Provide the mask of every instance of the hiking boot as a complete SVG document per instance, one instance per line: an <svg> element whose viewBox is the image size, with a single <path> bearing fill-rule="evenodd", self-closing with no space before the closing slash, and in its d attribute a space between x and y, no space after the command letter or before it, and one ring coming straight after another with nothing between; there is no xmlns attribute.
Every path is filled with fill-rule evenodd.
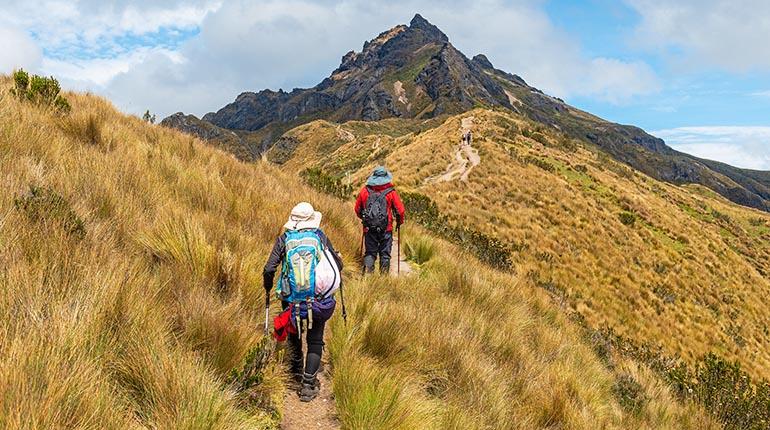
<svg viewBox="0 0 770 430"><path fill-rule="evenodd" d="M304 371L304 361L302 355L296 352L295 349L290 347L289 370L292 380L298 384L301 384Z"/></svg>
<svg viewBox="0 0 770 430"><path fill-rule="evenodd" d="M301 386L303 379L303 373L301 372L293 372L289 375L291 375L290 382L290 386L298 388L301 388Z"/></svg>
<svg viewBox="0 0 770 430"><path fill-rule="evenodd" d="M302 378L302 385L298 393L301 402L309 402L316 398L320 391L320 383L316 377L316 375L312 375L305 373Z"/></svg>

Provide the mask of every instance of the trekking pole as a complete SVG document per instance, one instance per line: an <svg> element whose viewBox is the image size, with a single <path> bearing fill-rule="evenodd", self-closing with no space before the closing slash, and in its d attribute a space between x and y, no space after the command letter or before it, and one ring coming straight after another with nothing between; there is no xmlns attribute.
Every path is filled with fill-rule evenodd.
<svg viewBox="0 0 770 430"><path fill-rule="evenodd" d="M340 297L342 305L342 313L344 325L346 326L347 318L346 306L345 305L343 290L343 286L344 282L340 281L340 287L339 289L340 293Z"/></svg>
<svg viewBox="0 0 770 430"><path fill-rule="evenodd" d="M400 223L397 227L398 240L397 243L397 253L398 251L397 260L397 274L400 275L400 259L401 255L400 251L401 247L401 236Z"/></svg>
<svg viewBox="0 0 770 430"><path fill-rule="evenodd" d="M365 259L365 231L362 227L362 235L361 240L360 253L362 260L362 271L361 276L363 277L364 276L366 272Z"/></svg>
<svg viewBox="0 0 770 430"><path fill-rule="evenodd" d="M269 311L269 307L270 299L269 294L270 293L266 292L265 303L265 313L264 332L266 336L268 333Z"/></svg>

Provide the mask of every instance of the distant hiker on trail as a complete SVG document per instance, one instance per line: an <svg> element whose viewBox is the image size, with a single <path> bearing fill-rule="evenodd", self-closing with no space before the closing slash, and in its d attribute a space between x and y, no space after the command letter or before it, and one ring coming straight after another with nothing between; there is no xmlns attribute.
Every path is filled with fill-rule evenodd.
<svg viewBox="0 0 770 430"><path fill-rule="evenodd" d="M404 222L405 212L404 206L392 183L392 174L384 167L380 166L374 169L372 175L368 178L366 186L361 189L355 204L356 215L362 220L364 231L363 241L365 246L364 263L364 268L367 273L373 273L375 260L379 255L379 267L381 273L388 273L390 267L391 251L393 240L393 225L395 220L396 228L400 230L400 225Z"/></svg>
<svg viewBox="0 0 770 430"><path fill-rule="evenodd" d="M290 370L295 380L301 384L298 393L301 401L306 402L313 400L321 390L317 377L324 345L323 337L326 322L332 315L336 307L335 292L341 285L342 262L331 242L320 228L322 214L314 210L311 204L303 202L293 208L288 221L284 226L285 232L278 236L263 271L263 278L266 295L266 314L269 313L269 297L277 267L282 266L276 292L281 299L283 312L275 319L275 338L280 341L288 337L290 356ZM307 354L303 364L301 335L306 332Z"/></svg>
<svg viewBox="0 0 770 430"><path fill-rule="evenodd" d="M462 134L462 141L461 146L469 146L471 145L472 135L470 130Z"/></svg>

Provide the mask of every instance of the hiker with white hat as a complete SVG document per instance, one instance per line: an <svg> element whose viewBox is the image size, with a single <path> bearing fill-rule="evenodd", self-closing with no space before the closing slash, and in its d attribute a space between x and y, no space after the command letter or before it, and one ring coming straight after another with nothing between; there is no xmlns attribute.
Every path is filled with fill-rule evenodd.
<svg viewBox="0 0 770 430"><path fill-rule="evenodd" d="M361 189L355 204L356 215L362 220L364 230L362 239L365 245L364 262L364 270L369 273L373 272L375 260L379 256L379 267L381 273L388 273L390 266L394 224L400 233L400 225L404 222L405 212L404 206L392 183L392 174L383 166L377 166L367 181L366 186Z"/></svg>
<svg viewBox="0 0 770 430"><path fill-rule="evenodd" d="M302 402L312 401L318 394L321 388L317 376L324 345L323 336L326 322L332 315L336 306L335 293L341 286L342 261L329 239L320 228L322 214L314 209L310 203L302 202L294 207L284 227L284 232L277 237L263 272L264 287L266 292L266 309L269 309L269 297L276 271L281 265L281 271L276 291L282 303L283 312L275 320L275 336L279 341L288 337L290 357L290 371L296 381L301 384L298 393ZM303 363L301 335L306 333L307 353ZM343 317L345 312L343 300Z"/></svg>

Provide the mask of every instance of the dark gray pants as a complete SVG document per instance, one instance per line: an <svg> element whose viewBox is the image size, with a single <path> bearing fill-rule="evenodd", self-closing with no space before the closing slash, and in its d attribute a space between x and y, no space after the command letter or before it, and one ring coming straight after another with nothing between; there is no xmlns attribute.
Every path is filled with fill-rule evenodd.
<svg viewBox="0 0 770 430"><path fill-rule="evenodd" d="M300 376L303 372L312 375L317 373L320 366L325 343L323 339L326 320L315 320L312 329L307 330L306 339L308 350L303 364L303 355L301 338L300 337L302 333L288 335L288 343L290 355L289 359L290 363L290 373ZM282 301L282 307L284 310L290 306L288 302Z"/></svg>
<svg viewBox="0 0 770 430"><path fill-rule="evenodd" d="M391 257L391 250L393 242L392 232L386 232L378 233L370 230L366 232L364 240L365 244L364 266L367 273L373 273L375 260L379 255L379 265L381 273L389 273Z"/></svg>

